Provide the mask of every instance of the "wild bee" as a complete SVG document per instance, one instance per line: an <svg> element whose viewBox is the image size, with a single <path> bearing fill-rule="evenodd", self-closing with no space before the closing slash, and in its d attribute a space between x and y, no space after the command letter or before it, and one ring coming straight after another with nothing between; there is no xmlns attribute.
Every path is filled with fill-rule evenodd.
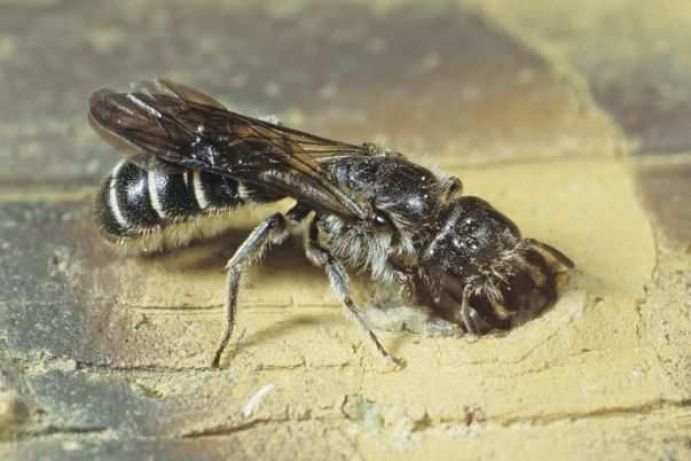
<svg viewBox="0 0 691 461"><path fill-rule="evenodd" d="M236 207L293 198L294 204L287 213L272 213L251 232L227 263L226 329L213 356L212 366L217 367L235 326L239 282L245 268L260 259L270 246L283 243L297 223L305 222L305 250L308 260L325 269L335 296L358 321L384 357L397 361L382 345L349 293L348 269L367 272L374 281L399 284L411 298L428 305L439 316L458 325L468 333L481 334L496 328L507 329L517 315L538 305L542 308L557 300L557 277L574 266L567 256L545 243L522 237L517 225L481 198L462 195L462 181L411 162L399 153L381 150L368 143L360 145L331 140L230 111L223 104L196 90L163 79L141 83L127 93L99 90L90 99L89 122L103 138L130 156L117 164L102 185L97 202L97 216L104 238L137 253L155 252L178 247L226 228Z"/></svg>

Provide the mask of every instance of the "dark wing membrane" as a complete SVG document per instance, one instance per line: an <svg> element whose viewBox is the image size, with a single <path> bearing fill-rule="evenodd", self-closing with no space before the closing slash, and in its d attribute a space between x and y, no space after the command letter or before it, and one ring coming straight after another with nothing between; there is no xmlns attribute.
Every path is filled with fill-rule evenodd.
<svg viewBox="0 0 691 461"><path fill-rule="evenodd" d="M118 149L136 156L152 155L161 160L185 167L233 177L275 189L314 207L350 218L372 219L372 211L364 201L360 202L348 191L339 187L323 167L323 161L346 156L369 155L370 150L366 147L331 140L273 124L227 110L221 103L196 90L164 80L143 82L128 93L118 93L108 90L101 90L93 94L90 100L89 122L101 136Z"/></svg>

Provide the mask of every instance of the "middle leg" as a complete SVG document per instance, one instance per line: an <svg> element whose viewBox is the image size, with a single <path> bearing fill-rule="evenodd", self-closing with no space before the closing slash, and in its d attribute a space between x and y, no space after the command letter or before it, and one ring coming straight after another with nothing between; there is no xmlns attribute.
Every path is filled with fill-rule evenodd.
<svg viewBox="0 0 691 461"><path fill-rule="evenodd" d="M386 350L377 337L364 317L362 313L351 299L348 288L348 276L343 264L334 257L327 249L322 247L318 239L319 231L317 225L319 219L315 217L310 223L309 230L306 242L306 254L309 260L319 267L324 268L329 278L332 290L337 297L361 326L365 330L379 352L384 358L398 366L402 365L402 360L392 355Z"/></svg>

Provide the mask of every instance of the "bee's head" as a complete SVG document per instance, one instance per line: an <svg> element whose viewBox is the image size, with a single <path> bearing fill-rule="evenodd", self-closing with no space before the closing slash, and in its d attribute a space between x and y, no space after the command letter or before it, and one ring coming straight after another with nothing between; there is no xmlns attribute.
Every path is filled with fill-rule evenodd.
<svg viewBox="0 0 691 461"><path fill-rule="evenodd" d="M501 254L514 248L521 240L520 230L509 218L502 214L485 201L476 197L461 197L452 204L442 218L438 232L428 245L423 254L423 266L436 267L448 275L465 278L475 275L492 264Z"/></svg>
<svg viewBox="0 0 691 461"><path fill-rule="evenodd" d="M473 306L487 326L504 328L509 326L511 318L516 311L533 310L538 303L540 310L556 298L556 274L567 270L573 266L570 260L556 249L532 239L523 239L517 226L508 218L485 201L475 197L461 197L452 202L441 217L437 232L424 250L420 267L422 276L433 303L452 318L467 323L467 319L461 319L457 317L461 305L468 304Z"/></svg>

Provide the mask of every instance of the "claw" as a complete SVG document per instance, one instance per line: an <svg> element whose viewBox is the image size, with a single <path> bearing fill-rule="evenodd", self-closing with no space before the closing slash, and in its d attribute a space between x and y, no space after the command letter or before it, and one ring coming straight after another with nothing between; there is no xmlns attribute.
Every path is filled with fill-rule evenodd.
<svg viewBox="0 0 691 461"><path fill-rule="evenodd" d="M407 362L402 358L391 355L390 354L387 358L389 359L389 363L391 364L393 368L392 371L399 371L403 369L407 366Z"/></svg>

